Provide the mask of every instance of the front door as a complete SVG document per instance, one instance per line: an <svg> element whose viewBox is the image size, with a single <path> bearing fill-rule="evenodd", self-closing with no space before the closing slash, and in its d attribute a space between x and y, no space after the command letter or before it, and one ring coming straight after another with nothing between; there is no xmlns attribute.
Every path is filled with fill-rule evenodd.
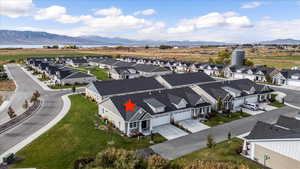
<svg viewBox="0 0 300 169"><path fill-rule="evenodd" d="M143 128L141 129L146 129L147 127L147 121L145 120L146 121L142 121L141 127Z"/></svg>

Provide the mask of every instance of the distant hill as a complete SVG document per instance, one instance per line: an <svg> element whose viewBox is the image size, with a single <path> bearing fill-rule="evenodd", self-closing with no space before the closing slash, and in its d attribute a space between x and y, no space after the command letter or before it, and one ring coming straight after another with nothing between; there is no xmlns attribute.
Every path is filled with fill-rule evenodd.
<svg viewBox="0 0 300 169"><path fill-rule="evenodd" d="M265 44L300 44L300 40L290 39L277 39L276 40L268 41L264 41L258 43Z"/></svg>
<svg viewBox="0 0 300 169"><path fill-rule="evenodd" d="M72 44L82 44L80 45L87 44L95 44L99 42L97 42L80 38L67 36L54 34L43 32L22 31L4 30L0 30L0 44L3 45L50 45L59 44L63 45Z"/></svg>
<svg viewBox="0 0 300 169"><path fill-rule="evenodd" d="M217 42L195 41L164 41L142 40L134 40L122 38L112 38L96 36L86 36L74 37L43 32L24 31L6 30L0 30L0 45L56 45L54 44L63 45L109 45L138 46L143 46L147 45L152 46L164 45L181 46L190 46L213 45L229 45L229 43Z"/></svg>

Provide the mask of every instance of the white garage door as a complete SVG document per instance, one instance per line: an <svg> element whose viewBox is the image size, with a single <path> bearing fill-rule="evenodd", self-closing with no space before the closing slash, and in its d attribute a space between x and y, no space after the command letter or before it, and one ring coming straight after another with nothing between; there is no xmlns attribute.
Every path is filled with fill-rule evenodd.
<svg viewBox="0 0 300 169"><path fill-rule="evenodd" d="M187 112L182 112L174 114L173 115L174 121L179 121L189 119L191 118L191 111L185 111Z"/></svg>
<svg viewBox="0 0 300 169"><path fill-rule="evenodd" d="M169 114L164 116L158 117L156 117L151 120L152 125L153 127L162 125L167 124L171 123L170 122L170 115Z"/></svg>
<svg viewBox="0 0 300 169"><path fill-rule="evenodd" d="M293 86L300 86L300 81L292 80L288 80L288 85Z"/></svg>

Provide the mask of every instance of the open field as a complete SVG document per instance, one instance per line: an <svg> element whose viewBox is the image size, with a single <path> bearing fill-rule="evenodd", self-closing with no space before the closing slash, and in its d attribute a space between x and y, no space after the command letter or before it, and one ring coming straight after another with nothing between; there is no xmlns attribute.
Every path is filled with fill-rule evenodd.
<svg viewBox="0 0 300 169"><path fill-rule="evenodd" d="M202 62L208 61L210 57L212 58L217 56L219 52L227 48L221 47L199 47L166 49L152 48L146 49L143 47L118 47L114 48L104 47L99 47L97 48L66 49L27 49L5 50L0 50L0 63L7 62L14 60L16 61L24 59L30 57L45 57L74 56L93 55L102 54L116 56L134 56L138 57L161 58L184 60ZM300 66L300 50L295 50L291 51L289 50L267 49L245 49L247 57L251 59L256 64L263 64L281 69L282 68L289 68L292 66ZM232 50L231 47L228 47L229 50Z"/></svg>
<svg viewBox="0 0 300 169"><path fill-rule="evenodd" d="M260 169L261 167L249 160L242 157L236 153L236 151L242 143L242 140L235 138L233 138L233 139L216 144L215 147L211 148L212 149L207 148L197 151L185 156L175 160L173 162L181 165L185 165L189 164L193 161L199 160L217 162L215 161L224 162L228 162L239 165L242 164L248 165L250 169Z"/></svg>
<svg viewBox="0 0 300 169"><path fill-rule="evenodd" d="M71 108L66 116L56 125L37 139L16 154L25 160L12 167L20 168L29 167L43 169L71 169L75 160L82 158L93 157L99 152L111 146L118 148L122 148L130 150L134 150L144 148L150 146L150 137L144 137L139 140L136 138L132 138L124 137L118 134L98 129L96 129L95 124L97 120L96 113L98 109L96 104L89 101L80 95L70 96L71 102ZM154 140L156 143L164 141L166 140L159 135L155 135ZM106 143L112 139L114 142L113 146Z"/></svg>

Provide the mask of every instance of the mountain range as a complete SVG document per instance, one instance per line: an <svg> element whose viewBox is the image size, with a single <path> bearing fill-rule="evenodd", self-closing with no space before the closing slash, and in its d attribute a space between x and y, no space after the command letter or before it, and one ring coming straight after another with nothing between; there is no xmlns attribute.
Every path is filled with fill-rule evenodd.
<svg viewBox="0 0 300 169"><path fill-rule="evenodd" d="M74 37L63 35L54 34L45 32L24 31L6 30L0 30L0 45L60 45L90 45L113 46L117 45L130 46L143 46L147 45L152 46L166 45L177 46L193 46L216 45L231 45L235 43L218 42L212 41L166 41L144 40L136 40L121 38L113 38L97 36L84 36ZM271 41L266 41L258 42L261 44L300 44L300 40L288 39L278 39Z"/></svg>
<svg viewBox="0 0 300 169"><path fill-rule="evenodd" d="M45 32L22 31L8 30L0 30L0 45L53 45L57 44L62 45L105 45L110 46L114 45L135 46L143 46L147 45L152 46L164 45L181 46L190 46L213 45L227 45L230 43L207 41L165 41L143 40L134 40L122 38L113 38L97 36L84 36L74 37L63 35L54 34Z"/></svg>

